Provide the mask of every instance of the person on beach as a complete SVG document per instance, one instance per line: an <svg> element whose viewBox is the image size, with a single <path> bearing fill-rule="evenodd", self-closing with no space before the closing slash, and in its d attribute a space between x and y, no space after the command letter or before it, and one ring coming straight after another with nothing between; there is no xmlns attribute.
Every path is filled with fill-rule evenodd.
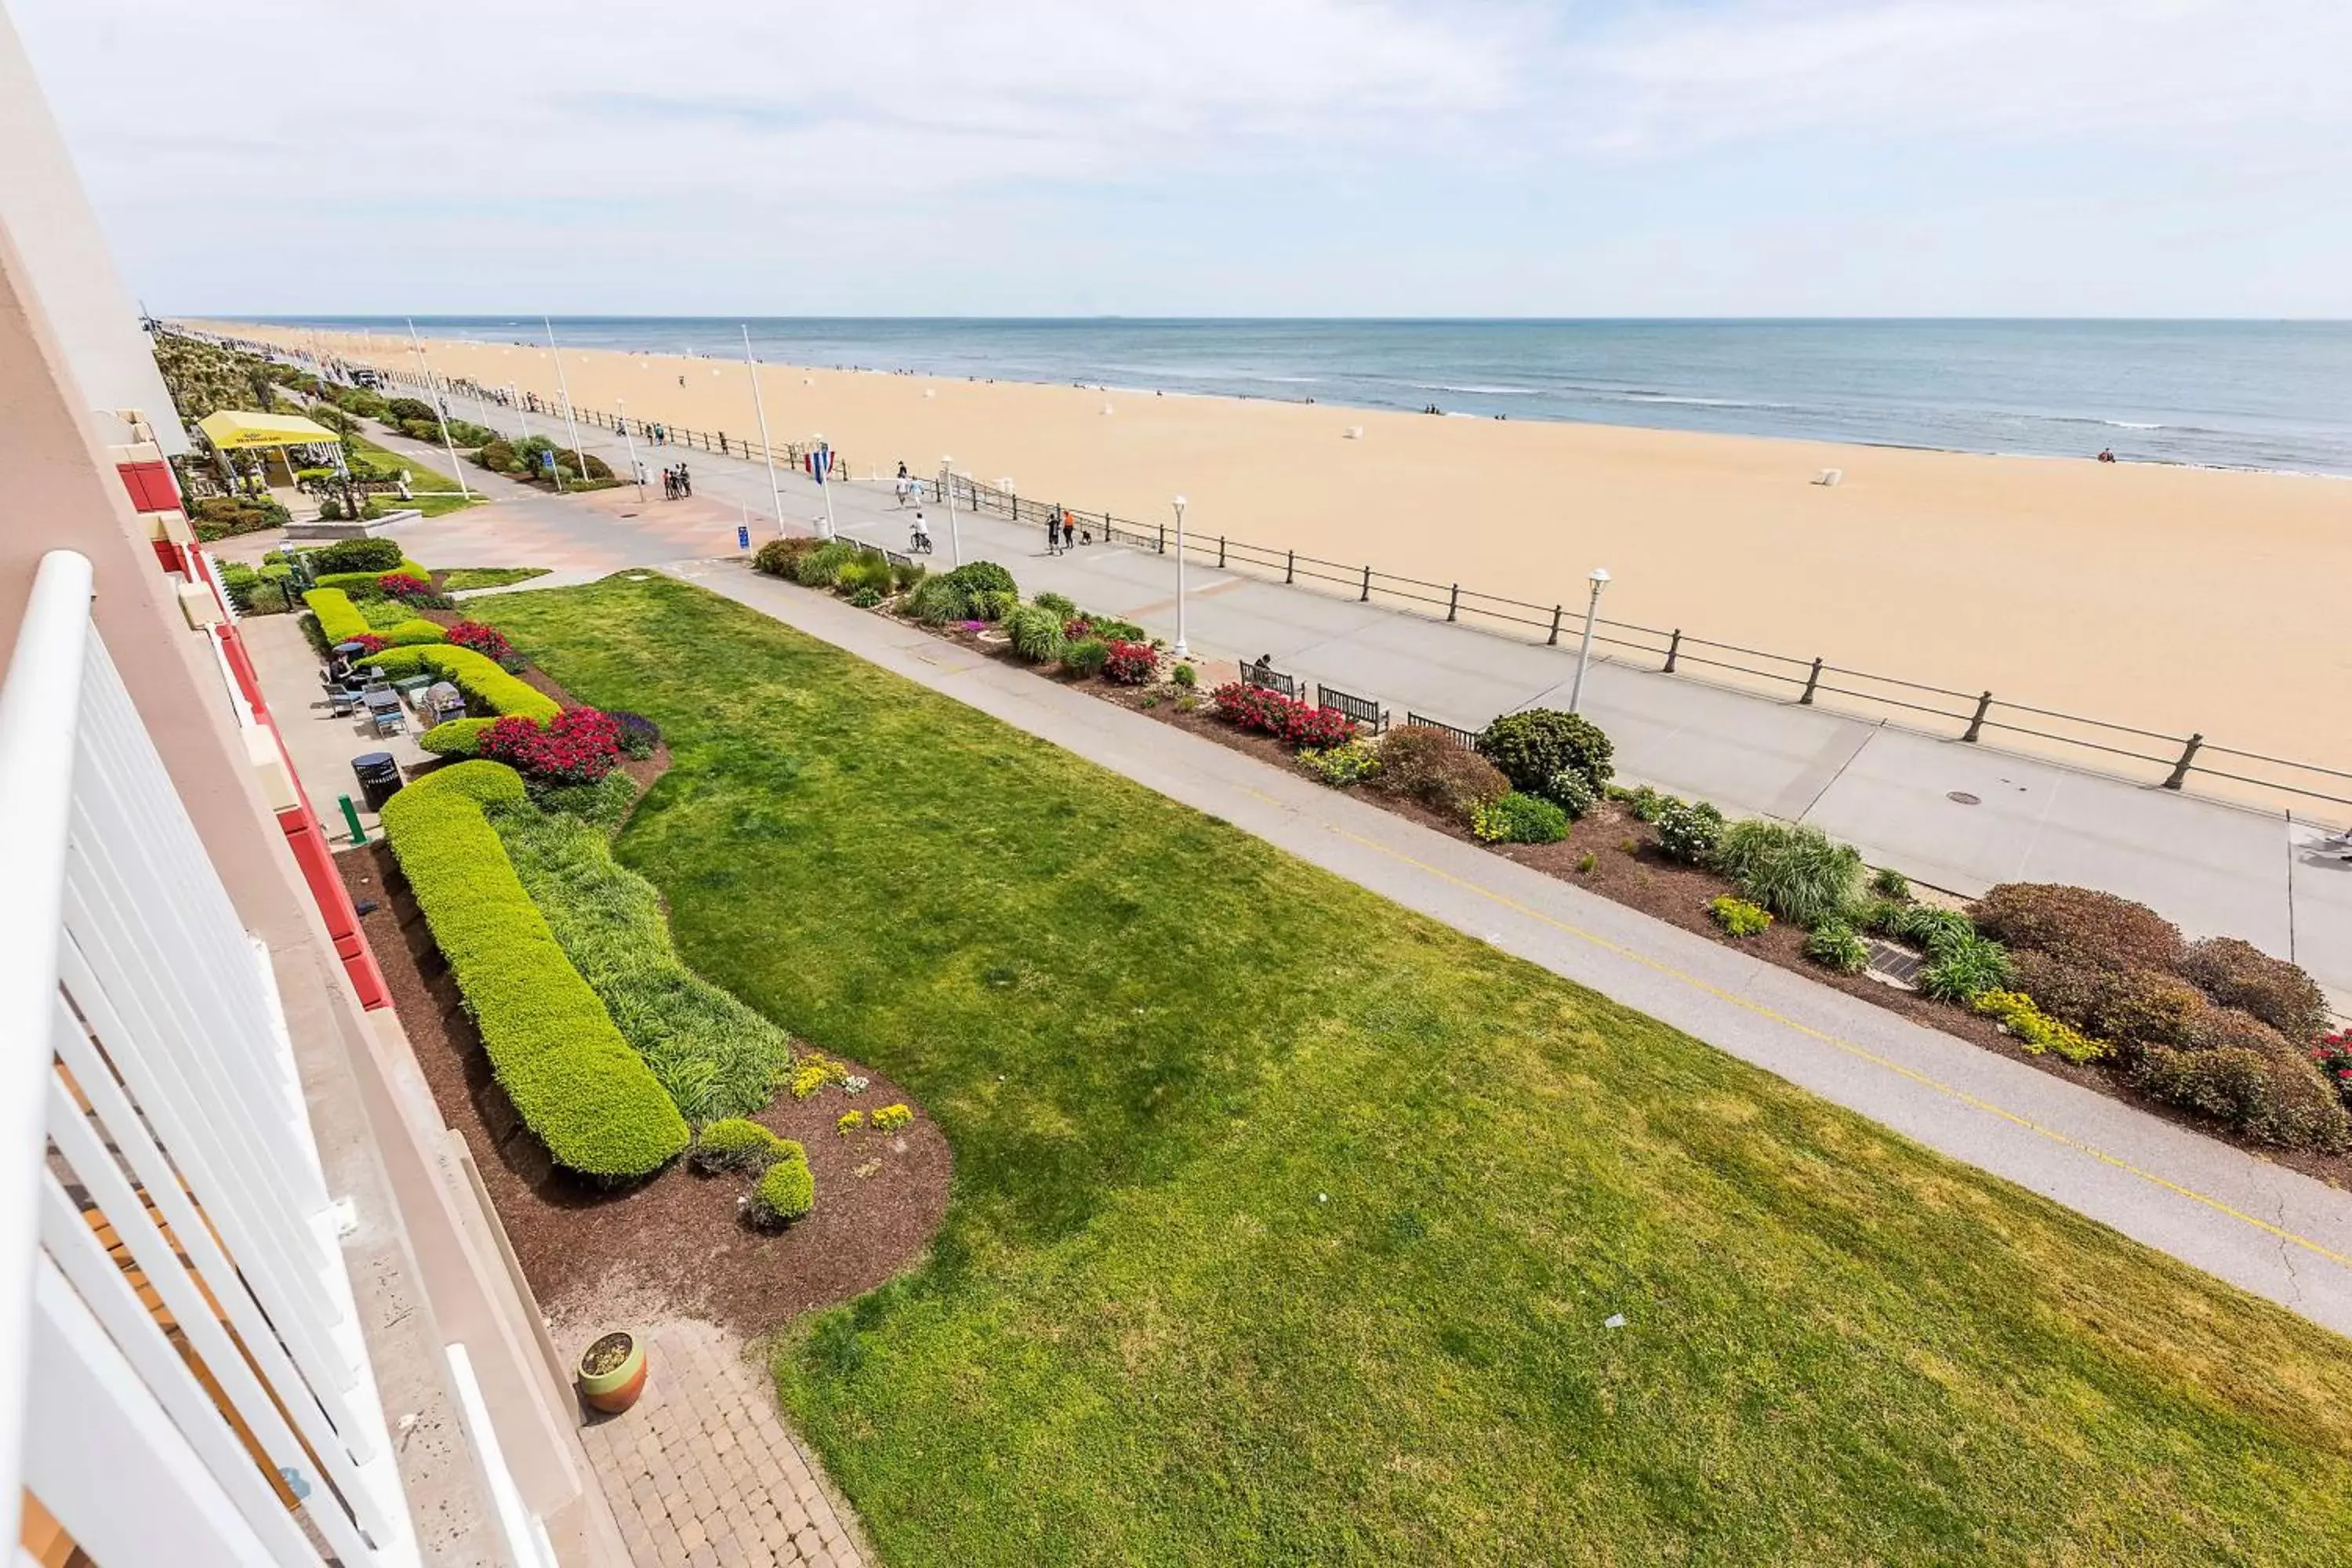
<svg viewBox="0 0 2352 1568"><path fill-rule="evenodd" d="M1049 516L1045 526L1047 546L1049 554L1057 555L1061 553L1058 516Z"/></svg>

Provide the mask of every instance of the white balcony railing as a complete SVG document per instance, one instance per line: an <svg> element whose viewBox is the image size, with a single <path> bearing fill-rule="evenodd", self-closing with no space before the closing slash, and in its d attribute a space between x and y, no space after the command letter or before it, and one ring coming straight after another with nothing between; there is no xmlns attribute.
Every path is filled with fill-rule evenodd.
<svg viewBox="0 0 2352 1568"><path fill-rule="evenodd" d="M245 931L89 617L91 568L79 554L45 556L0 696L0 819L10 832L10 889L0 907L0 1520L13 1521L21 1485L101 1564L408 1564L417 1556L338 1243L338 1220L321 1173L266 954Z"/></svg>

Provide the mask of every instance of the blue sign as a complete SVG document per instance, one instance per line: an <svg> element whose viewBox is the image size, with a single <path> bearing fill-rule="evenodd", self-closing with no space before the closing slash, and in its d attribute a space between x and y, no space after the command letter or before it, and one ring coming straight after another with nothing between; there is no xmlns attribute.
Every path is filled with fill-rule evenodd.
<svg viewBox="0 0 2352 1568"><path fill-rule="evenodd" d="M750 549L750 538L748 526L739 525L738 533L738 542L739 549Z"/></svg>

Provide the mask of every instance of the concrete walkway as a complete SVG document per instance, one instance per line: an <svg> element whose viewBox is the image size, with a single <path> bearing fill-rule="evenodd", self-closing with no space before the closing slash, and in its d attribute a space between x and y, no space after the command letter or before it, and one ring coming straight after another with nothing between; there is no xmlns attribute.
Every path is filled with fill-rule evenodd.
<svg viewBox="0 0 2352 1568"><path fill-rule="evenodd" d="M2352 1195L1578 889L1225 748L834 599L752 574L739 562L680 563L668 570L1228 822L1314 864L1659 1019L1937 1150L2020 1184L2337 1331L2352 1335Z"/></svg>
<svg viewBox="0 0 2352 1568"><path fill-rule="evenodd" d="M2323 826L1831 711L1603 660L1588 674L1582 706L1614 739L1622 776L1715 803L1733 813L1811 822L1925 883L1969 898L2004 880L2072 881L2147 902L2195 937L2232 934L2305 965L2328 988L2338 1012L2352 1017L2352 849ZM1575 653L1194 564L1188 566L1188 639L1196 655L1241 659L1271 653L1279 669L1378 700L1400 719L1410 710L1474 730L1498 713L1529 706L1565 706ZM733 522L748 508L755 541L772 531L769 479L762 464L639 443L636 455L652 470L685 459L696 477L696 501L645 503L635 548L609 516L579 520L579 546L609 566L732 551ZM959 512L963 555L1007 564L1027 593L1048 589L1174 637L1173 561L1150 551L1099 544L1070 555L1047 556L1040 530ZM913 512L897 509L888 484L833 485L834 516L845 534L903 551ZM804 532L825 512L822 492L798 474L780 470L786 522ZM563 502L530 495L530 535L563 532ZM927 507L937 567L952 563L945 510ZM627 472L620 438L583 428L583 445ZM407 525L402 537L426 539L461 517ZM572 510L614 508L608 490L572 503ZM717 549L678 550L680 535L724 540ZM416 444L386 437L385 446L447 462ZM719 526L678 515L686 508L716 510ZM568 564L537 555L516 564Z"/></svg>

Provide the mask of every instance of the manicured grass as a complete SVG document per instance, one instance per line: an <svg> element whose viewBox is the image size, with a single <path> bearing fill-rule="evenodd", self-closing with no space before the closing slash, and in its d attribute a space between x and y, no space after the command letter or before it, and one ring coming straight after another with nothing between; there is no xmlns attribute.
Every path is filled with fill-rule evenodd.
<svg viewBox="0 0 2352 1568"><path fill-rule="evenodd" d="M2352 1346L2025 1193L1954 1164L1664 1027L746 610L669 581L617 581L480 606L581 699L654 717L677 759L619 840L621 856L661 888L687 962L823 1048L875 1062L914 1091L955 1147L954 1205L929 1260L909 1278L788 1331L776 1360L779 1389L894 1567L1002 1563L2329 1562L2352 1532Z"/></svg>
<svg viewBox="0 0 2352 1568"><path fill-rule="evenodd" d="M467 567L436 569L443 572L443 587L448 592L504 587L547 574L551 569L541 567Z"/></svg>
<svg viewBox="0 0 2352 1568"><path fill-rule="evenodd" d="M394 491L379 498L387 509L415 508L426 519L463 509L484 500L479 485L470 477L467 482L474 489L473 500L457 495L457 481L447 474L355 435L351 438L355 453L368 461L395 469L405 468L411 476L411 490L417 492L410 501L401 502ZM449 492L445 494L429 494L422 492Z"/></svg>

